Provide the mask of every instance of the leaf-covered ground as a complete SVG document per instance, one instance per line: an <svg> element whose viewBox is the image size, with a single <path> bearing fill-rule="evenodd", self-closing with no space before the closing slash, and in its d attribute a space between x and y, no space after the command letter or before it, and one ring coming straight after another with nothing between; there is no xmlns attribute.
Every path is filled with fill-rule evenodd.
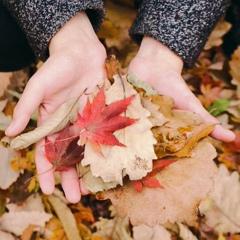
<svg viewBox="0 0 240 240"><path fill-rule="evenodd" d="M240 6L236 4L230 7L225 17L219 21L196 64L192 69L184 70L183 75L189 86L207 109L227 128L234 130L237 136L235 141L228 144L211 140L218 153L214 160L218 169L218 174L214 180L214 189L200 205L195 210L197 221L191 226L181 223L182 219L186 224L188 215L187 208L194 204L189 201L203 194L203 190L207 191L209 180L213 176L209 173L214 166L208 159L209 155L214 156L213 148L208 144L202 149L204 142L200 142L193 151L197 158L189 160L183 159L179 165L170 164L169 170L134 183L137 188L156 184L159 189L169 175L174 176L171 184L181 183L182 190L170 188L163 192L161 205L168 207L168 214L179 222L149 227L142 224L134 227L127 218L123 219L119 216L129 216L133 223L139 221L140 214L136 215L132 206L136 202L141 203L142 213L149 222L156 220L151 217L154 213L163 214L156 198L152 199L153 204L149 206L132 193L133 188L121 189L113 193L107 192L97 198L105 198L110 197L120 214L117 213L110 200L99 201L92 195L84 196L79 204L69 204L65 198L61 187L58 173L56 173L56 189L52 196L42 195L37 178L30 178L36 175L36 170L34 162L34 144L19 151L10 150L0 145L0 239L8 240L15 239L32 240L36 239L59 240L67 239L71 240L86 239L101 240L155 240L174 240L178 239L189 240L240 240L240 129L240 21L239 16ZM109 54L115 54L123 67L127 66L139 47L128 37L128 29L136 14L137 1L124 0L106 1L107 9L107 17L99 33L99 37L106 47ZM38 64L16 72L0 73L0 137L4 137L4 130L11 120L13 109L19 99L28 79L43 63ZM168 136L168 145L164 142L164 149L168 150L169 155L177 149L182 147L182 141L174 141ZM180 121L185 122L176 112L167 128L174 128ZM33 116L25 132L33 130L36 126L36 115ZM180 194L179 206L168 198L173 195ZM156 191L150 187L141 194L155 196ZM125 207L122 212L117 203L121 197ZM185 128L181 128L183 134L195 131ZM190 178L190 183L181 178L182 174ZM203 129L194 130L199 131L195 136L201 136ZM194 186L199 183L207 185L199 186L196 191ZM149 109L150 100L146 99L145 103ZM153 135L157 138L159 134L157 129ZM197 165L192 164L193 160L199 161ZM163 153L158 149L158 158ZM196 174L192 175L193 169L197 169ZM152 118L160 119L159 115ZM210 126L203 126L206 130ZM199 141L192 137L193 141Z"/></svg>

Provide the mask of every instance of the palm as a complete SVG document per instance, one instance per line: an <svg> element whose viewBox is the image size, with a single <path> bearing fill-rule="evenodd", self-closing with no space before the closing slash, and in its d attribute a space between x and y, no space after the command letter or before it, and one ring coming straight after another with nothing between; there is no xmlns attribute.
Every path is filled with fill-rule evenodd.
<svg viewBox="0 0 240 240"><path fill-rule="evenodd" d="M226 129L219 125L217 119L210 115L204 108L201 103L190 90L181 76L181 72L177 70L172 68L170 64L166 62L159 63L159 62L150 61L145 58L135 57L130 64L129 69L132 72L142 80L149 83L152 87L156 89L160 94L169 96L173 98L175 103L175 107L179 109L183 109L198 113L202 118L204 122L212 122L217 124L211 135L215 139L223 141L232 141L235 136L232 132Z"/></svg>

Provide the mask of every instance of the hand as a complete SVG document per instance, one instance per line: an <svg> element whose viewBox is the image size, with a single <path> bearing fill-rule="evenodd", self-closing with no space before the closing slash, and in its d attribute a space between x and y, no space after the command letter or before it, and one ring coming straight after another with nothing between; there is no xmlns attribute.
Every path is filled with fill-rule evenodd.
<svg viewBox="0 0 240 240"><path fill-rule="evenodd" d="M104 64L106 57L106 53L105 49L98 39L86 14L82 12L76 15L64 25L52 39L49 46L50 56L40 69L34 75L29 81L20 100L14 110L13 121L6 131L6 136L15 136L24 130L33 112L38 108L39 111L38 124L49 117L57 108L67 100L80 95L87 89L87 93L91 91L105 75L104 68ZM37 143L35 156L41 189L46 194L51 194L54 190L54 175L52 170L40 175L44 172L52 167L50 163L46 158L43 151L44 139ZM78 202L81 196L80 192L81 188L77 173L75 168L71 168L67 171L61 173L62 186L66 196L70 202ZM85 101L81 97L79 105L83 105Z"/></svg>
<svg viewBox="0 0 240 240"><path fill-rule="evenodd" d="M138 78L148 83L161 94L169 96L173 98L177 109L182 109L191 111L200 114L204 122L220 123L208 112L206 110L198 99L190 90L181 75L182 70L183 66L183 62L179 56L178 56L172 51L161 43L157 41L152 38L145 36L142 41L139 51L135 57L131 62L129 67L129 71L134 73ZM212 137L218 140L228 142L235 140L235 134L231 131L222 127L220 124L217 124L211 134Z"/></svg>

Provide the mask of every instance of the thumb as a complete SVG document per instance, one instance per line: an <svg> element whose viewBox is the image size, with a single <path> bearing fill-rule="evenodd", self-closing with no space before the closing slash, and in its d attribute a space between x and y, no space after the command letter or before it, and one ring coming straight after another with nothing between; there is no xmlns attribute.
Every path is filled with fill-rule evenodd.
<svg viewBox="0 0 240 240"><path fill-rule="evenodd" d="M10 137L16 136L17 135L23 131L27 125L33 113L38 107L41 103L43 98L43 92L41 88L33 79L28 82L22 96L14 109L13 116L13 120L7 129L6 128L5 134Z"/></svg>

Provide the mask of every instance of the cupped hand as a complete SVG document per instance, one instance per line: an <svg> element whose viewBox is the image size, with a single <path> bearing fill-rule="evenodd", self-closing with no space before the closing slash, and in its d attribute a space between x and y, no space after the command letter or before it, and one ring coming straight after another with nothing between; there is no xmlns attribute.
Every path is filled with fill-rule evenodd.
<svg viewBox="0 0 240 240"><path fill-rule="evenodd" d="M86 95L82 94L85 90L89 94L105 75L104 68L104 64L106 57L106 53L105 49L98 39L86 14L82 12L79 13L66 23L52 39L49 46L50 56L40 69L35 73L26 86L22 96L14 110L13 121L6 131L6 136L15 136L24 130L33 112L38 108L39 112L38 121L38 125L47 118L62 104L69 99L82 95L79 103L80 107L85 104L86 99ZM45 140L40 140L36 145L36 149L35 158L40 185L43 193L48 194L53 193L55 184L53 171L46 171L53 166L46 158L44 152ZM61 172L61 180L63 189L67 198L71 202L78 202L84 189L82 188L75 168L73 167L67 171Z"/></svg>
<svg viewBox="0 0 240 240"><path fill-rule="evenodd" d="M219 123L217 119L210 114L202 105L198 99L191 91L181 76L183 66L183 62L179 56L178 56L167 47L152 38L145 36L142 41L140 48L136 56L131 62L129 66L129 71L133 73L140 79L150 84L153 88L157 90L159 94L165 95L169 96L173 98L175 103L175 108L179 109L188 110L199 114L202 118L204 122L209 122L216 123L215 127L211 134L212 137L220 141L229 142L235 140L235 134L231 131L222 127Z"/></svg>

